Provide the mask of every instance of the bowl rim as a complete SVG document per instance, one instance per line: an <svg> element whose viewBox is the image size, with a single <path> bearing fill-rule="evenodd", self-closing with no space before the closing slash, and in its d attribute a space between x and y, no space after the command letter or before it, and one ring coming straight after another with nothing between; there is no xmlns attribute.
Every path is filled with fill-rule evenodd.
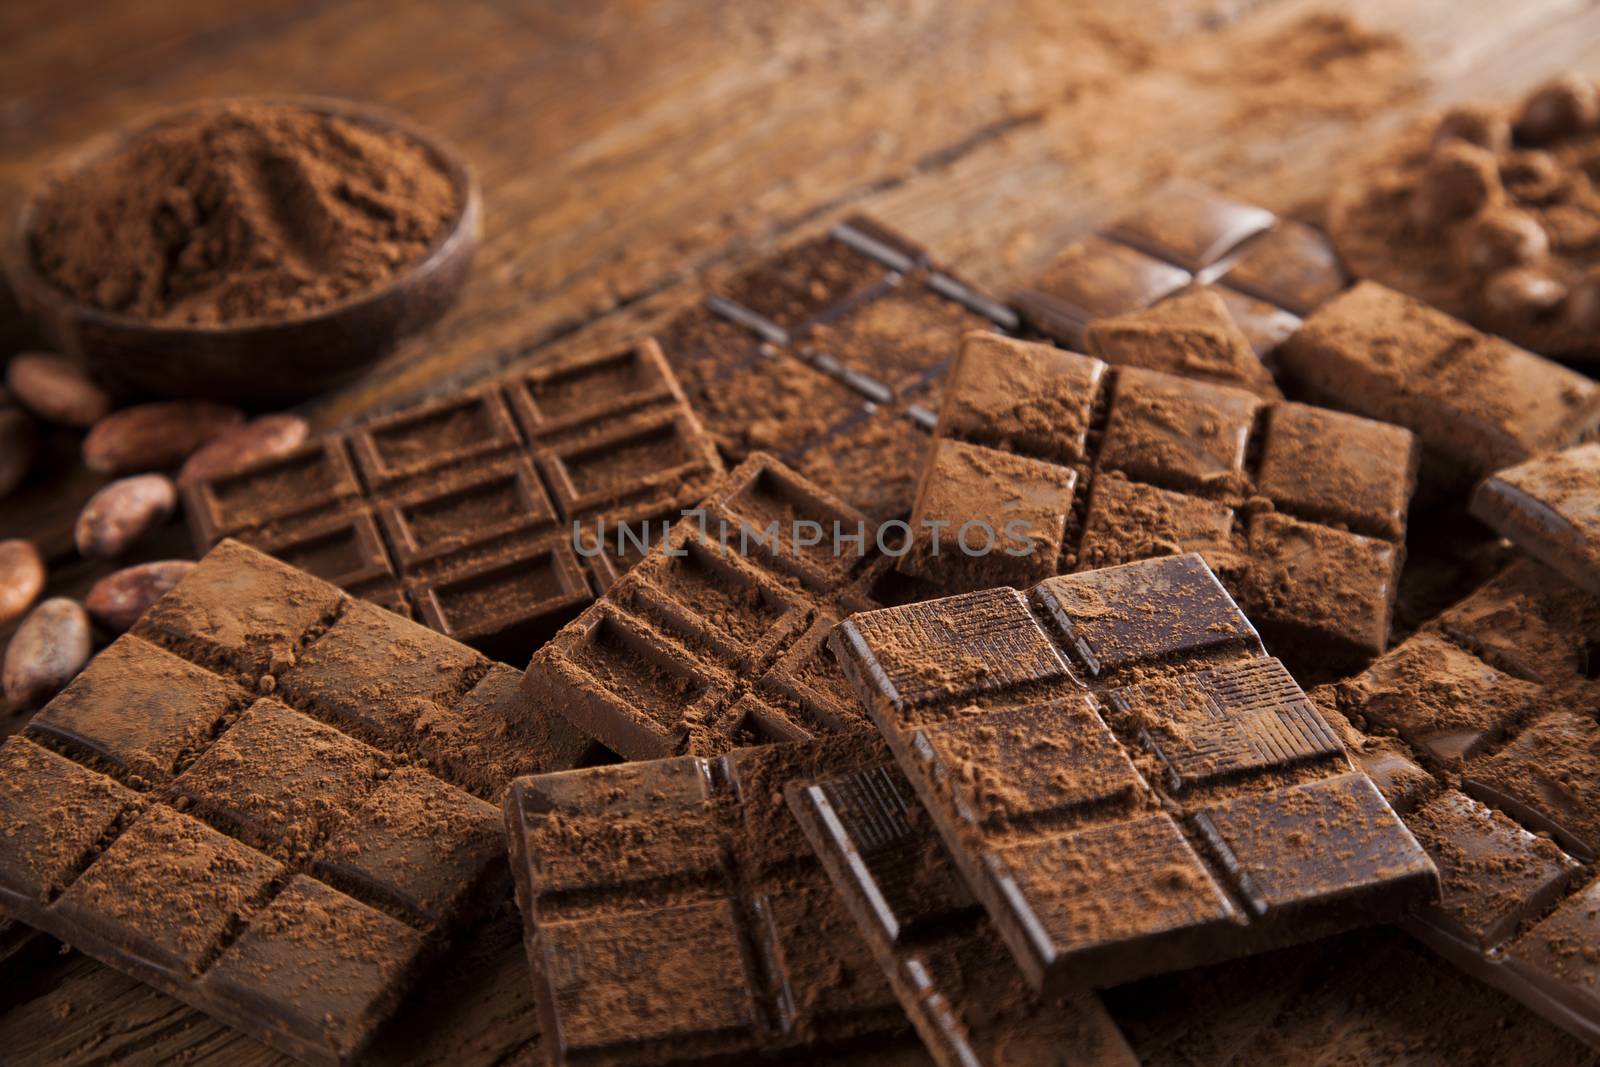
<svg viewBox="0 0 1600 1067"><path fill-rule="evenodd" d="M52 157L35 175L13 218L0 263L22 303L48 306L50 314L67 314L80 323L147 336L233 337L309 327L335 320L411 286L476 243L481 223L481 193L476 172L466 156L450 140L426 131L399 114L381 105L313 94L249 94L205 98L148 111L135 120L101 132ZM288 317L247 320L231 324L179 324L155 322L91 306L60 289L36 268L30 246L30 230L38 200L54 181L121 150L139 135L179 119L239 104L285 105L403 134L432 156L456 188L461 203L453 219L420 258L386 281L316 310Z"/></svg>

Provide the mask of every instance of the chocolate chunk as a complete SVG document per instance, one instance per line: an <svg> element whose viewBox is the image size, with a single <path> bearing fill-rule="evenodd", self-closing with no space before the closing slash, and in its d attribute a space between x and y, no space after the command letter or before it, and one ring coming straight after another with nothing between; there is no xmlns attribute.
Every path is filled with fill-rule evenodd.
<svg viewBox="0 0 1600 1067"><path fill-rule="evenodd" d="M1356 772L1336 736L1279 662L1266 656L1251 626L1199 557L1191 554L1050 579L1026 595L1005 588L858 614L837 627L831 640L851 681L928 810L965 878L1036 989L1106 985L1397 917L1438 894L1434 868L1368 778Z"/></svg>
<svg viewBox="0 0 1600 1067"><path fill-rule="evenodd" d="M1600 387L1582 376L1376 284L1365 281L1314 312L1283 349L1279 358L1286 373L1307 392L1328 405L1409 428L1418 436L1424 451L1423 478L1442 490L1457 489L1543 451L1569 446L1600 421Z"/></svg>
<svg viewBox="0 0 1600 1067"><path fill-rule="evenodd" d="M845 772L886 758L881 744L861 733L850 737L746 750L714 760L686 757L523 778L514 783L504 804L512 861L541 1018L545 1056L554 1064L588 1062L599 1055L616 1065L737 1059L863 1044L905 1028L904 1014L783 804L782 789L789 780Z"/></svg>
<svg viewBox="0 0 1600 1067"><path fill-rule="evenodd" d="M307 1063L341 1063L356 1058L432 957L506 891L502 841L494 806L510 777L604 757L588 743L520 698L517 675L461 645L233 541L224 541L2 748L0 758L0 898L9 914Z"/></svg>
<svg viewBox="0 0 1600 1067"><path fill-rule="evenodd" d="M967 1067L1058 1060L1085 1065L1132 1065L1136 1060L1096 994L1077 991L1043 998L1030 989L965 886L905 777L891 764L807 783L793 782L785 789L789 804L838 893L933 1058L942 1067Z"/></svg>
<svg viewBox="0 0 1600 1067"><path fill-rule="evenodd" d="M868 589L883 571L866 518L771 458L757 453L729 475L697 510L670 531L639 564L533 657L522 682L527 699L560 715L581 732L632 760L686 753L714 755L741 745L861 726L862 716L821 644L834 618L876 603Z"/></svg>
<svg viewBox="0 0 1600 1067"><path fill-rule="evenodd" d="M1029 286L1011 299L1031 328L1070 348L1087 349L1114 365L1125 362L1209 380L1222 380L1276 399L1276 388L1260 361L1268 361L1305 315L1343 289L1349 282L1327 238L1315 229L1231 199L1192 181L1178 178L1161 187L1133 211L1108 228L1069 247ZM1183 304L1208 289L1221 298L1235 326L1249 341L1257 359L1247 359L1232 341L1224 350L1212 342L1190 347L1187 360L1167 352L1165 362L1153 363L1145 345L1096 345L1092 337L1097 319L1132 317L1148 308L1154 316L1179 316L1160 307L1171 299Z"/></svg>
<svg viewBox="0 0 1600 1067"><path fill-rule="evenodd" d="M1199 550L1241 600L1276 653L1323 672L1360 665L1386 648L1417 461L1413 436L1399 427L1283 401L1265 403L1254 393L1132 366L1114 367L1095 359L1023 342L971 334L958 357L912 512L913 545L898 567L944 592L1037 582L1050 574ZM964 542L955 536L968 523L976 525Z"/></svg>
<svg viewBox="0 0 1600 1067"><path fill-rule="evenodd" d="M196 480L184 490L195 545L204 551L225 537L235 537L353 592L416 617L434 630L518 664L593 599L590 582L573 551L573 527L669 512L694 504L723 467L654 341L617 351L555 360L470 391L369 421L349 432L312 441L289 456Z"/></svg>
<svg viewBox="0 0 1600 1067"><path fill-rule="evenodd" d="M1234 320L1227 303L1215 289L1201 287L1180 293L1144 310L1091 323L1085 335L1089 352L1109 364L1155 370L1183 377L1240 386L1266 399L1281 399L1281 393L1253 345Z"/></svg>
<svg viewBox="0 0 1600 1067"><path fill-rule="evenodd" d="M1584 445L1553 455L1543 456L1496 473L1478 486L1472 498L1472 513L1527 552L1592 593L1600 594L1600 445Z"/></svg>
<svg viewBox="0 0 1600 1067"><path fill-rule="evenodd" d="M1406 928L1450 960L1587 1041L1600 1039L1600 1003L1593 990L1592 948L1600 937L1590 864L1600 848L1600 729L1593 718L1598 692L1589 654L1600 638L1600 603L1526 558L1512 565L1357 676L1333 688L1329 699L1368 732L1396 731L1421 763L1433 765L1460 787L1430 783L1433 796L1404 817L1443 873L1443 900L1405 919Z"/></svg>

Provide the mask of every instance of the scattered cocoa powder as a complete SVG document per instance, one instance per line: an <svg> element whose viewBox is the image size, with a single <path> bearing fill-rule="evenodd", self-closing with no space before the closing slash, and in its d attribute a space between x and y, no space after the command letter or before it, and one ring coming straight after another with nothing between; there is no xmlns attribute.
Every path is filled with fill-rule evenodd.
<svg viewBox="0 0 1600 1067"><path fill-rule="evenodd" d="M216 326L296 315L330 306L389 280L423 257L461 210L461 195L447 172L425 147L404 134L286 103L232 102L167 119L134 136L118 150L54 180L38 200L28 239L36 267L48 280L78 301L156 324Z"/></svg>

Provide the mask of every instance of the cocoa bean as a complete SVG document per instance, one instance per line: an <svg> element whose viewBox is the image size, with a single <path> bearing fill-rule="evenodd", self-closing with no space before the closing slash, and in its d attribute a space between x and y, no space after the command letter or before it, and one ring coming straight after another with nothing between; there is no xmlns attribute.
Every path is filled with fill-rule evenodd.
<svg viewBox="0 0 1600 1067"><path fill-rule="evenodd" d="M177 503L177 492L171 480L162 474L143 474L117 480L102 488L91 497L78 516L75 528L75 542L80 553L87 558L115 559L172 515Z"/></svg>
<svg viewBox="0 0 1600 1067"><path fill-rule="evenodd" d="M150 606L192 570L196 563L185 560L165 560L136 565L114 572L95 583L86 597L87 610L97 623L110 632L120 634L129 629Z"/></svg>
<svg viewBox="0 0 1600 1067"><path fill-rule="evenodd" d="M163 469L178 465L196 450L243 421L243 413L236 408L202 401L173 401L138 405L117 411L96 423L85 439L83 446L84 461L91 469L105 473L122 474Z"/></svg>
<svg viewBox="0 0 1600 1067"><path fill-rule="evenodd" d="M178 476L179 485L187 485L193 481L222 475L256 463L286 455L303 443L309 432L309 424L299 416L284 414L263 416L228 430L193 453L184 464Z"/></svg>
<svg viewBox="0 0 1600 1067"><path fill-rule="evenodd" d="M82 606L71 598L57 597L42 602L21 622L6 651L3 669L3 688L8 700L20 707L37 707L64 688L87 662L91 652L89 620Z"/></svg>
<svg viewBox="0 0 1600 1067"><path fill-rule="evenodd" d="M62 356L43 352L23 352L14 357L6 368L6 386L17 401L43 420L75 428L86 429L111 412L112 398L80 365Z"/></svg>
<svg viewBox="0 0 1600 1067"><path fill-rule="evenodd" d="M0 540L0 625L8 624L23 615L43 589L46 577L46 568L37 548L30 541L22 539Z"/></svg>

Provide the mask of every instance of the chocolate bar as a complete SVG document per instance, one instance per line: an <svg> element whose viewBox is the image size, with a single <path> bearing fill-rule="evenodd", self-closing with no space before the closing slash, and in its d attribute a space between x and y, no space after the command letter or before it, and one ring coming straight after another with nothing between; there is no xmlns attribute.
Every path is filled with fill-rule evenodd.
<svg viewBox="0 0 1600 1067"><path fill-rule="evenodd" d="M898 568L942 593L1033 583L1051 575L1196 550L1219 572L1280 655L1325 671L1360 664L1385 649L1402 558L1406 518L1415 476L1416 452L1411 434L1397 427L1294 403L1264 403L1252 393L1131 367L1119 367L1052 347L979 334L968 337L950 377L932 449L922 475L911 520L914 542Z"/></svg>
<svg viewBox="0 0 1600 1067"><path fill-rule="evenodd" d="M1192 321L1198 306L1209 334L1233 334L1224 345L1207 344L1205 358L1184 360L1167 351L1157 369L1246 388L1272 399L1279 395L1264 365L1309 312L1342 290L1349 281L1328 239L1313 228L1231 199L1186 178L1165 183L1131 212L1103 230L1070 246L1027 288L1013 295L1010 301L1030 328L1069 348L1089 351L1114 365L1137 355L1126 346L1096 345L1096 334L1126 332L1120 321L1138 322L1143 312L1160 318L1162 305L1174 299ZM1257 358L1249 361L1237 348L1236 336L1242 332ZM1119 327L1094 328L1098 320L1119 321ZM1231 325L1217 315L1216 303L1226 308ZM1151 365L1134 357L1130 365Z"/></svg>
<svg viewBox="0 0 1600 1067"><path fill-rule="evenodd" d="M1446 957L1592 1044L1600 1044L1600 968L1592 948L1600 942L1600 886L1590 865L1600 856L1600 728L1592 711L1600 694L1592 658L1600 638L1600 602L1534 561L1524 559L1514 564L1356 676L1315 694L1324 706L1335 707L1373 739L1356 757L1392 801L1441 870L1443 900L1405 920L1406 928Z"/></svg>
<svg viewBox="0 0 1600 1067"><path fill-rule="evenodd" d="M891 763L811 782L790 782L785 791L790 807L910 1019L940 1067L976 1067L1055 1062L1106 1067L1132 1067L1138 1062L1096 994L1078 990L1047 999L1031 990L958 873L905 778Z"/></svg>
<svg viewBox="0 0 1600 1067"><path fill-rule="evenodd" d="M1186 554L1049 579L1027 593L999 588L853 615L829 639L849 679L935 823L967 885L982 903L1031 984L1047 993L1083 986L1099 987L1395 918L1438 897L1438 872L1371 782L1353 767L1337 737L1280 662L1266 655L1254 629L1198 555Z"/></svg>
<svg viewBox="0 0 1600 1067"><path fill-rule="evenodd" d="M869 219L854 216L820 236L783 251L734 277L716 283L706 301L682 313L659 332L662 348L724 455L735 463L754 451L768 451L796 468L808 467L824 487L873 515L903 517L858 479L867 461L837 454L846 447L865 457L876 439L892 440L891 450L880 458L874 478L900 505L910 505L904 486L915 478L916 460L910 460L912 429L887 411L905 415L910 404L937 405L937 387L961 336L974 329L1010 331L1018 324L1014 313L931 261L926 251Z"/></svg>
<svg viewBox="0 0 1600 1067"><path fill-rule="evenodd" d="M877 604L872 590L886 568L866 518L771 458L758 453L745 461L690 515L600 599L534 655L523 678L523 692L535 705L558 714L627 759L651 759L680 754L716 755L740 746L788 740L865 725L859 707L823 643L837 618Z"/></svg>
<svg viewBox="0 0 1600 1067"><path fill-rule="evenodd" d="M601 758L596 749L559 719L542 716L517 696L518 674L457 643L233 541L224 541L0 750L0 902L8 913L290 1055L315 1063L344 1063L358 1054L426 964L451 935L504 893L506 878L495 804L511 777Z"/></svg>
<svg viewBox="0 0 1600 1067"><path fill-rule="evenodd" d="M1361 276L1405 292L1515 343L1562 361L1600 360L1600 264L1595 237L1600 218L1592 187L1600 151L1600 129L1595 124L1596 86L1592 79L1571 74L1539 86L1517 107L1468 103L1413 126L1379 146L1336 191L1329 208L1330 230L1341 252Z"/></svg>
<svg viewBox="0 0 1600 1067"><path fill-rule="evenodd" d="M519 663L613 580L610 558L587 569L573 550L573 529L644 516L677 518L680 509L698 501L722 470L720 459L653 341L620 351L551 362L456 395L369 421L348 432L320 437L289 456L200 480L186 488L186 509L196 547L203 551L230 535L496 657Z"/></svg>
<svg viewBox="0 0 1600 1067"><path fill-rule="evenodd" d="M1282 371L1316 402L1407 427L1416 434L1423 448L1422 480L1441 492L1465 492L1475 481L1545 451L1571 446L1600 423L1600 387L1590 379L1375 283L1364 281L1315 311L1281 351Z"/></svg>
<svg viewBox="0 0 1600 1067"><path fill-rule="evenodd" d="M1590 444L1537 458L1495 474L1476 487L1471 504L1471 512L1525 551L1589 591L1600 596L1600 445Z"/></svg>
<svg viewBox="0 0 1600 1067"><path fill-rule="evenodd" d="M504 805L512 862L540 1015L545 1062L626 1064L749 1062L759 1054L812 1062L806 1056L904 1033L906 1018L783 803L782 787L794 777L843 772L887 755L874 737L860 735L742 750L713 761L688 756L523 778L513 783Z"/></svg>

